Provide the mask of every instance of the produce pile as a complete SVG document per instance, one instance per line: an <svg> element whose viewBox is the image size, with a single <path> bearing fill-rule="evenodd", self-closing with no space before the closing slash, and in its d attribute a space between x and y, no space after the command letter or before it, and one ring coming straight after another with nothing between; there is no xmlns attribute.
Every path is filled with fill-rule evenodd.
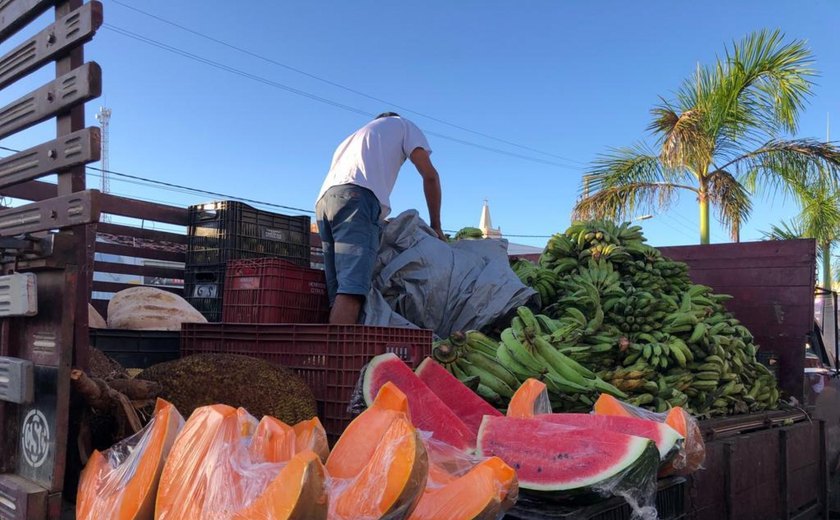
<svg viewBox="0 0 840 520"><path fill-rule="evenodd" d="M677 406L666 414L653 414L617 400L599 400L589 413L551 413L546 384L533 378L525 381L515 393L505 414L490 406L432 358L427 358L414 371L394 353L376 356L365 368L359 387L359 396L371 408L382 400L382 392L391 385L405 394L412 422L436 441L463 453L477 453L480 457L497 456L516 470L519 488L541 500L581 502L585 497L597 501L597 495L616 494L633 496L635 503L652 501L657 475L689 474L702 465L705 448L695 419Z"/></svg>
<svg viewBox="0 0 840 520"><path fill-rule="evenodd" d="M217 404L197 408L186 422L172 404L159 399L152 421L142 431L102 453L95 450L81 476L76 511L78 520L92 520L100 518L254 520L351 520L407 519L412 520L501 518L518 498L517 472L497 456L475 457L422 435L410 418L407 398L395 385L385 384L369 408L350 424L331 451L328 447L326 433L317 418L290 426L268 415L258 421L244 409Z"/></svg>
<svg viewBox="0 0 840 520"><path fill-rule="evenodd" d="M586 411L602 392L626 400L631 404L662 412L679 405L694 415L715 416L759 411L778 408L779 392L774 375L755 359L757 348L750 332L721 304L732 297L713 293L709 287L691 283L686 264L667 259L656 249L646 244L640 227L606 221L575 222L566 232L552 235L537 265L520 259L511 265L522 281L539 292L541 303L540 315L523 306L497 340L476 331L456 334L434 346L434 357L486 400L502 410L522 382L533 377L546 383L554 411Z"/></svg>

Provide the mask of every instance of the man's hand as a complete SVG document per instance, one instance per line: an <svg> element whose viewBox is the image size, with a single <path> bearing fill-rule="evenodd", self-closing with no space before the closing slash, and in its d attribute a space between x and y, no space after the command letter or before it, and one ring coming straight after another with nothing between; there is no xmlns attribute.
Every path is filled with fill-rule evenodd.
<svg viewBox="0 0 840 520"><path fill-rule="evenodd" d="M438 227L433 227L433 229L436 233L439 239L443 240L444 242L448 242L448 240L445 234L439 225Z"/></svg>

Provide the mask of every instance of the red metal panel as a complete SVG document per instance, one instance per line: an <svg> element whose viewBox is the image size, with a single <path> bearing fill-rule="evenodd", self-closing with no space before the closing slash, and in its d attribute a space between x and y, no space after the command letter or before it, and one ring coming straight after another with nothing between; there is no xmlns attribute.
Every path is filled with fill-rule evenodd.
<svg viewBox="0 0 840 520"><path fill-rule="evenodd" d="M764 520L782 517L780 490L780 455L778 430L772 429L752 434L735 437L727 446L729 453L729 492L730 518L741 520Z"/></svg>
<svg viewBox="0 0 840 520"><path fill-rule="evenodd" d="M689 273L693 281L711 286L715 291L733 295L734 299L727 303L727 308L751 330L761 348L776 354L780 365L780 386L788 394L802 400L804 377L804 343L813 326L815 274L816 270L816 249L814 240L792 240L694 246L666 247L661 249L664 255L675 260L686 262L690 268Z"/></svg>

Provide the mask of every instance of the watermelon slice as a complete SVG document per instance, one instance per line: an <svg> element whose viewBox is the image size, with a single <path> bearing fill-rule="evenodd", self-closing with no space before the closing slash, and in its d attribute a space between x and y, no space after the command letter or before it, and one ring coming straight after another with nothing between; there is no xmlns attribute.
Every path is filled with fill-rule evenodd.
<svg viewBox="0 0 840 520"><path fill-rule="evenodd" d="M442 366L431 358L426 358L415 371L418 377L472 430L477 433L484 415L501 416L504 415L496 409L462 383Z"/></svg>
<svg viewBox="0 0 840 520"><path fill-rule="evenodd" d="M654 441L659 452L661 461L666 459L676 447L677 443L683 438L677 431L665 424L638 418L628 417L596 415L577 413L557 413L553 414L545 414L536 416L539 420L548 421L552 423L579 428L585 428L595 430L606 430L645 438Z"/></svg>
<svg viewBox="0 0 840 520"><path fill-rule="evenodd" d="M498 456L516 470L521 488L539 491L580 491L608 480L635 466L643 466L653 474L658 466L657 451L649 439L609 431L573 427L553 423L540 418L487 417L483 420L478 436L478 450L481 457Z"/></svg>
<svg viewBox="0 0 840 520"><path fill-rule="evenodd" d="M460 450L473 450L476 442L476 433L465 424L399 357L392 353L386 353L373 358L368 365L363 376L363 394L368 407L372 404L380 388L389 381L398 387L408 398L411 420L418 429L432 433L433 437Z"/></svg>

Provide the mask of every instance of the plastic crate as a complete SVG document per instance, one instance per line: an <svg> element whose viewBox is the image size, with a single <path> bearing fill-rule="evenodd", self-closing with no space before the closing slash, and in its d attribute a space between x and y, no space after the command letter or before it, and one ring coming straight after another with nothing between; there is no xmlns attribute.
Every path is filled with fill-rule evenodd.
<svg viewBox="0 0 840 520"><path fill-rule="evenodd" d="M226 269L224 264L218 265L185 268L184 298L210 322L217 322L221 321L223 309L224 285Z"/></svg>
<svg viewBox="0 0 840 520"><path fill-rule="evenodd" d="M303 267L310 267L310 218L306 216L289 216L256 209L244 203L233 201L221 201L189 207L188 247L185 266L192 267L223 264L230 260L267 257L283 258Z"/></svg>
<svg viewBox="0 0 840 520"><path fill-rule="evenodd" d="M117 361L125 368L145 369L152 365L176 359L180 356L180 331L154 331L90 328L90 346L96 348Z"/></svg>
<svg viewBox="0 0 840 520"><path fill-rule="evenodd" d="M623 498L615 497L603 500L590 505L582 506L573 506L558 504L557 502L523 490L520 494L517 503L507 514L504 518L514 520L630 520L632 516L632 509ZM685 517L685 479L681 477L671 477L659 480L656 501L657 515L660 520L677 520Z"/></svg>
<svg viewBox="0 0 840 520"><path fill-rule="evenodd" d="M230 261L227 266L223 300L223 322L230 323L327 323L329 308L324 271L301 267L281 259L265 258L253 260L249 259Z"/></svg>
<svg viewBox="0 0 840 520"><path fill-rule="evenodd" d="M354 416L347 409L362 369L374 356L392 351L413 368L431 353L432 330L356 325L317 325L209 324L184 324L181 332L181 356L204 353L231 353L255 357L290 368L300 375L312 389L318 404L318 415L332 443L339 437Z"/></svg>

